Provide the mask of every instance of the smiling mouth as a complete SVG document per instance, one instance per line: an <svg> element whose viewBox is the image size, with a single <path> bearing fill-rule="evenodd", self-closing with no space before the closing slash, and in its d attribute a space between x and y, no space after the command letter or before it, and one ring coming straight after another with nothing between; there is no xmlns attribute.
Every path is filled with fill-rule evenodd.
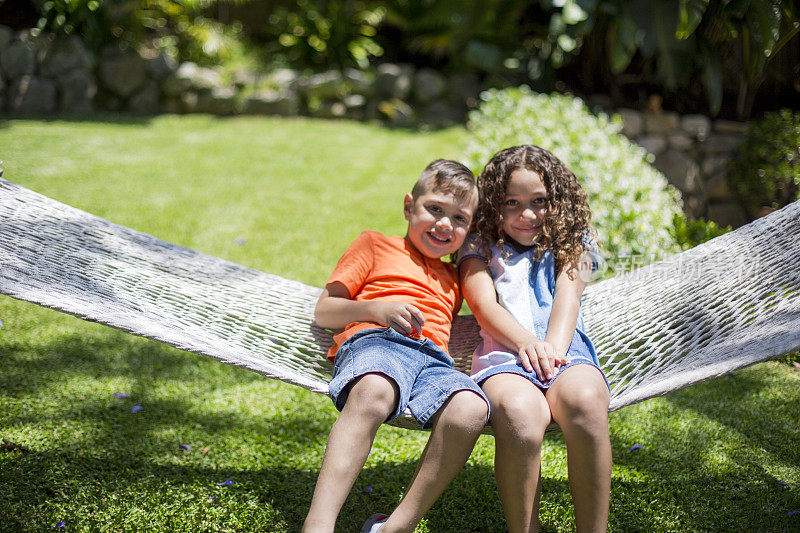
<svg viewBox="0 0 800 533"><path fill-rule="evenodd" d="M430 240L434 242L435 244L444 245L449 243L451 239L450 238L437 236L436 234L429 232L426 234L429 236Z"/></svg>

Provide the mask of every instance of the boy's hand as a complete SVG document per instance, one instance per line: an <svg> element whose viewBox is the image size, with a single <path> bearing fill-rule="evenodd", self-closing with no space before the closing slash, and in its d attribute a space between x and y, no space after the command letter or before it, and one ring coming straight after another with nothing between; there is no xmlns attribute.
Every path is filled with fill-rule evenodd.
<svg viewBox="0 0 800 533"><path fill-rule="evenodd" d="M519 352L520 361L525 369L530 372L535 371L540 381L545 382L553 378L558 367L568 363L566 356L558 356L553 345L549 342L543 341L537 339L523 347Z"/></svg>
<svg viewBox="0 0 800 533"><path fill-rule="evenodd" d="M420 334L425 321L422 313L412 304L400 302L373 302L374 305L375 321L380 324L394 329L404 335L410 335L414 333Z"/></svg>

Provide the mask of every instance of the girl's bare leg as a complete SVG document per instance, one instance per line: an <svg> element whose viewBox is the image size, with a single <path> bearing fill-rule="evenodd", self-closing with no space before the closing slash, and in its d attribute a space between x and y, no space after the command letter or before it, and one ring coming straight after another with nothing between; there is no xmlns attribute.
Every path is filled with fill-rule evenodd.
<svg viewBox="0 0 800 533"><path fill-rule="evenodd" d="M329 436L322 464L309 511L303 526L302 532L333 532L338 514L356 479L366 461L378 428L395 409L399 398L398 386L390 379L380 374L366 374L353 383L343 410L334 424Z"/></svg>
<svg viewBox="0 0 800 533"><path fill-rule="evenodd" d="M495 475L508 529L511 533L539 531L538 513L540 494L541 450L544 433L551 420L550 409L542 391L525 378L515 374L497 374L487 379L482 385L491 405L491 424L495 434Z"/></svg>
<svg viewBox="0 0 800 533"><path fill-rule="evenodd" d="M381 533L390 533L398 531L411 532L464 465L469 457L476 442L485 425L488 409L486 402L476 393L463 389L453 394L434 416L431 434L419 461L416 471L407 491L402 500L381 529Z"/></svg>
<svg viewBox="0 0 800 533"><path fill-rule="evenodd" d="M564 370L546 394L553 418L560 426L567 446L569 483L574 505L577 532L606 531L608 518L611 478L612 458L608 422L609 390L603 378L597 369L589 365L575 365Z"/></svg>

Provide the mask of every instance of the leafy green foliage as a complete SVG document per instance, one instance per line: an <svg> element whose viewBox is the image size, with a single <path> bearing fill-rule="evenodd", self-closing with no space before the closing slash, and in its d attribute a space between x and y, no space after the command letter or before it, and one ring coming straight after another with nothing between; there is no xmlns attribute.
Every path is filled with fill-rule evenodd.
<svg viewBox="0 0 800 533"><path fill-rule="evenodd" d="M621 120L591 113L580 99L571 96L538 94L525 87L502 90L491 90L483 93L480 108L471 113L468 127L471 133L467 148L468 165L478 173L493 154L504 147L531 143L550 150L574 172L588 196L601 246L612 262L628 256L642 256L649 261L680 249L670 230L670 223L680 212L677 193L660 173L647 163L647 152L620 134Z"/></svg>
<svg viewBox="0 0 800 533"><path fill-rule="evenodd" d="M276 52L283 55L289 64L297 66L306 66L311 65L341 68L353 66L367 68L370 58L382 56L383 50L374 39L378 26L384 18L385 8L378 6L372 7L365 2L354 0L339 1L335 0L300 0L290 8L281 6L269 17L269 29L275 40L271 47Z"/></svg>
<svg viewBox="0 0 800 533"><path fill-rule="evenodd" d="M673 236L677 244L684 250L694 247L707 241L731 231L731 226L726 226L722 227L713 221L708 221L701 219L691 219L682 214L677 214L673 216L671 231Z"/></svg>
<svg viewBox="0 0 800 533"><path fill-rule="evenodd" d="M40 3L41 17L37 26L42 30L58 35L80 35L88 45L97 50L108 44L118 40L135 41L141 37L141 26L135 23L139 2L135 0L47 0Z"/></svg>
<svg viewBox="0 0 800 533"><path fill-rule="evenodd" d="M752 220L763 214L763 209L778 209L800 198L800 113L785 109L777 112L767 113L763 119L752 124L748 129L745 140L737 149L736 154L730 162L727 175L729 185Z"/></svg>

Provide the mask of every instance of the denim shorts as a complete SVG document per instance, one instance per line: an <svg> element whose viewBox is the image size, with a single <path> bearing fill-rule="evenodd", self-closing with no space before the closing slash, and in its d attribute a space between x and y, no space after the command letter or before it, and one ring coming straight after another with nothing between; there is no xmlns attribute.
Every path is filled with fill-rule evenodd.
<svg viewBox="0 0 800 533"><path fill-rule="evenodd" d="M587 364L596 368L603 378L608 386L608 382L598 363L594 350L584 338L576 332L566 355L570 362L558 368L554 377L544 382L539 379L535 371L529 372L522 365L518 356L509 352L497 350L484 355L477 353L473 356L472 369L481 369L472 375L472 379L481 384L492 376L503 373L511 373L521 375L543 390L547 390L563 372L567 368L581 364Z"/></svg>
<svg viewBox="0 0 800 533"><path fill-rule="evenodd" d="M430 419L454 392L462 390L473 391L486 401L488 409L489 402L482 390L470 377L454 368L453 359L429 339L411 339L390 328L362 330L351 337L339 348L335 359L333 377L329 384L329 394L338 410L342 410L347 400L350 385L357 378L369 373L382 374L396 383L399 390L399 401L394 413L388 417L388 421L402 414L407 408L423 429L429 428Z"/></svg>

